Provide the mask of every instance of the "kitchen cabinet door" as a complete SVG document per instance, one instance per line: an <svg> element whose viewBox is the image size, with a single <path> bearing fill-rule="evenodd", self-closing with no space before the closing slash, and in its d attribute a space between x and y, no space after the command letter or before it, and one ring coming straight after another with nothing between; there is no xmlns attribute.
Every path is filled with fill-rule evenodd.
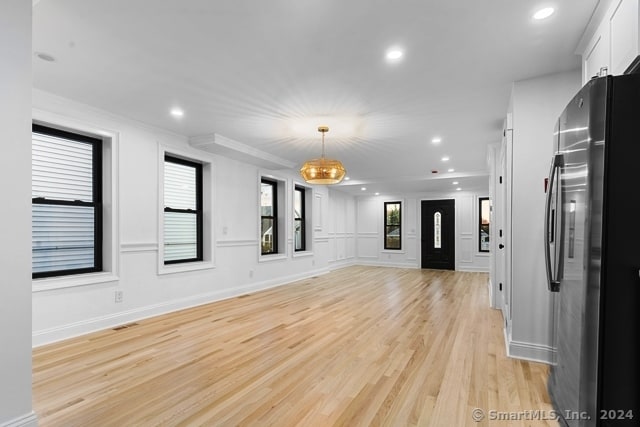
<svg viewBox="0 0 640 427"><path fill-rule="evenodd" d="M605 32L600 32L595 35L592 41L590 48L583 57L583 68L584 72L583 77L583 85L587 81L596 76L600 76L601 70L609 69L609 63L608 34Z"/></svg>
<svg viewBox="0 0 640 427"><path fill-rule="evenodd" d="M585 33L590 34L589 28L596 28L588 40L581 40L579 47L582 57L583 85L592 78L609 74L616 75L622 75L640 53L640 36L639 32L640 14L639 0L615 0L608 5L606 12L602 13L601 21L590 24Z"/></svg>
<svg viewBox="0 0 640 427"><path fill-rule="evenodd" d="M638 27L639 19L638 0L621 0L610 16L610 34L611 40L610 44L611 48L610 56L611 74L616 75L623 74L626 69L639 53L638 44Z"/></svg>

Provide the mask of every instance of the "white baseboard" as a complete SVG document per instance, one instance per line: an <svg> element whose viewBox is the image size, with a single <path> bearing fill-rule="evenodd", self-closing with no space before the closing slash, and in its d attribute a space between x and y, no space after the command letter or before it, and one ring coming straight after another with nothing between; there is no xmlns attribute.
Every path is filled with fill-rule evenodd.
<svg viewBox="0 0 640 427"><path fill-rule="evenodd" d="M514 358L535 362L548 364L552 364L555 357L555 350L550 346L538 344L508 340L506 348L507 352L507 356ZM505 339L507 339L506 334L505 335Z"/></svg>
<svg viewBox="0 0 640 427"><path fill-rule="evenodd" d="M467 272L480 272L489 273L490 271L488 267L478 267L474 266L458 265L456 269L456 271Z"/></svg>
<svg viewBox="0 0 640 427"><path fill-rule="evenodd" d="M351 266L358 265L358 264L355 259L356 258L347 258L349 259L337 260L330 260L329 263L329 269L333 271L338 269L345 268Z"/></svg>
<svg viewBox="0 0 640 427"><path fill-rule="evenodd" d="M420 268L418 264L414 262L414 263L405 262L403 263L394 262L374 261L368 261L360 259L355 263L356 265L369 266L385 267L406 268L416 269Z"/></svg>
<svg viewBox="0 0 640 427"><path fill-rule="evenodd" d="M236 297L250 292L254 292L284 285L296 281L328 273L329 269L323 268L303 273L287 276L260 282L247 284L239 287L206 293L137 308L130 310L88 319L78 322L63 325L33 332L32 337L32 347L36 347L98 331L156 316L213 302Z"/></svg>
<svg viewBox="0 0 640 427"><path fill-rule="evenodd" d="M38 427L38 419L36 414L33 410L29 413L21 416L4 422L0 422L0 427Z"/></svg>

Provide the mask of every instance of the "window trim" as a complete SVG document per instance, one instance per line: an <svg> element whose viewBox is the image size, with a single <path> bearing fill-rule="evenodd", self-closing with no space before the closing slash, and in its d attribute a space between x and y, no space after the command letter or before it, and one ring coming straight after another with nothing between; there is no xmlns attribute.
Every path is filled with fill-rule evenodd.
<svg viewBox="0 0 640 427"><path fill-rule="evenodd" d="M294 252L298 253L307 251L306 220L306 194L307 188L296 184L294 187L294 207L293 211L294 233L293 246ZM301 229L301 248L297 249L295 245L295 238L296 222L300 221ZM300 218L297 218L295 212L295 193L300 191L301 197L301 209Z"/></svg>
<svg viewBox="0 0 640 427"><path fill-rule="evenodd" d="M262 207L261 202L259 203L260 213L260 240L259 238L260 252L261 256L279 255L279 251L278 206L278 182L272 179L261 177L260 182L260 191L263 184L272 186L272 215L262 215ZM266 253L262 248L262 221L265 219L271 219L272 223L272 251ZM261 191L260 193L260 199L261 197Z"/></svg>
<svg viewBox="0 0 640 427"><path fill-rule="evenodd" d="M119 132L97 125L74 119L67 116L33 107L32 112L32 123L80 134L97 137L102 140L102 185L103 211L102 271L100 272L32 279L32 292L34 293L74 287L110 283L117 283L119 279L120 258L119 205Z"/></svg>
<svg viewBox="0 0 640 427"><path fill-rule="evenodd" d="M32 198L32 205L75 206L92 207L94 215L94 224L93 246L94 252L93 267L72 269L56 270L34 273L32 270L32 279L53 278L65 276L74 276L89 273L103 273L103 205L102 186L103 179L102 164L103 140L96 136L90 136L33 122L32 127L32 135L35 133L92 145L92 202L77 201L70 201L58 199Z"/></svg>
<svg viewBox="0 0 640 427"><path fill-rule="evenodd" d="M402 251L402 201L384 201L383 216L383 247L385 251ZM395 224L391 224L391 225L387 223L387 205L398 205L399 215L399 222L397 225L399 229L399 248L389 248L387 245L387 231L388 227L395 226Z"/></svg>
<svg viewBox="0 0 640 427"><path fill-rule="evenodd" d="M157 262L157 275L174 274L193 271L212 269L216 269L215 262L214 234L213 223L216 191L214 181L215 159L203 151L166 144L159 143L157 162L157 188L158 192L156 213L157 217L157 231L156 242L152 242L156 250ZM203 224L203 261L194 262L171 264L164 265L164 162L165 154L182 159L202 164Z"/></svg>
<svg viewBox="0 0 640 427"><path fill-rule="evenodd" d="M292 243L291 228L293 223L292 214L292 204L291 199L293 196L292 186L289 186L291 182L287 177L276 175L270 170L258 169L256 177L256 184L254 196L256 202L255 206L256 218L255 216L256 250L257 262L261 263L266 262L280 262L289 258L290 250ZM276 209L277 233L277 252L274 253L262 254L262 228L261 189L261 183L264 178L275 183L277 191L277 199L275 202ZM295 252L291 251L292 256L296 256ZM306 252L299 256L307 255Z"/></svg>
<svg viewBox="0 0 640 427"><path fill-rule="evenodd" d="M164 152L164 161L194 168L195 170L196 190L196 207L195 211L188 209L179 209L163 206L163 213L169 212L184 213L194 213L196 216L196 258L169 260L164 259L164 249L163 252L163 261L164 265L172 265L203 261L203 241L204 237L203 228L203 165L202 163L178 157L167 152ZM164 189L165 177L163 168L163 193ZM163 250L164 248L164 234L163 236Z"/></svg>

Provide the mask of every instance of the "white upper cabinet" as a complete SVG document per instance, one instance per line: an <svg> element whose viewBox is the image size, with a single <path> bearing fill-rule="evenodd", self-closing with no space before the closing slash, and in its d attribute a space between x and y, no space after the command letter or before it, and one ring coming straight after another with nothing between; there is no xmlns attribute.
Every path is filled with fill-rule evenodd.
<svg viewBox="0 0 640 427"><path fill-rule="evenodd" d="M640 38L638 29L640 20L639 0L615 0L607 2L601 2L585 32L583 39L580 43L577 52L582 56L582 76L583 84L594 77L609 74L618 75L623 73L640 53Z"/></svg>
<svg viewBox="0 0 640 427"><path fill-rule="evenodd" d="M607 73L609 69L609 38L607 33L598 33L589 45L588 50L582 54L583 84L591 78L595 76L599 76Z"/></svg>
<svg viewBox="0 0 640 427"><path fill-rule="evenodd" d="M610 54L611 74L617 75L623 73L639 53L639 46L638 33L639 19L638 0L621 0L610 18L610 44L611 50Z"/></svg>

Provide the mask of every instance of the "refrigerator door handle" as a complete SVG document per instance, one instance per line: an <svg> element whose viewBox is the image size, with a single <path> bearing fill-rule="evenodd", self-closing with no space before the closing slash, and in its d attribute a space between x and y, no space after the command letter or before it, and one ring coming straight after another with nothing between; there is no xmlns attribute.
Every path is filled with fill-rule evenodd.
<svg viewBox="0 0 640 427"><path fill-rule="evenodd" d="M545 261L548 289L552 292L558 292L560 283L557 277L553 277L552 263L551 258L551 249L550 245L553 240L553 235L550 239L549 230L551 215L551 208L554 186L556 182L556 177L558 169L563 165L563 158L562 154L556 153L552 159L549 177L549 182L545 206L545 221L544 225L545 245ZM557 244L563 245L563 242L555 239Z"/></svg>

